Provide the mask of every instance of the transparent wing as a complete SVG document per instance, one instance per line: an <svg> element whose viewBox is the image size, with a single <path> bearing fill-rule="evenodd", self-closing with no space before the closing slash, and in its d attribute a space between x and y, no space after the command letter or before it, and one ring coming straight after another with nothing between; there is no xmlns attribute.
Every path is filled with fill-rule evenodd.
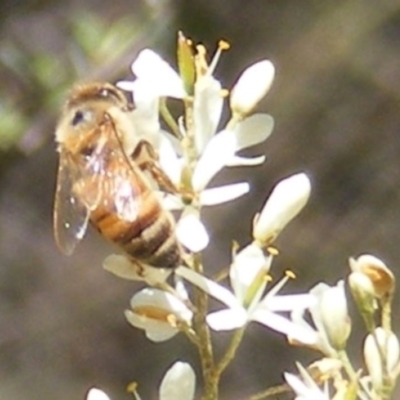
<svg viewBox="0 0 400 400"><path fill-rule="evenodd" d="M121 219L132 222L137 219L139 211L140 196L138 194L137 178L136 171L134 173L129 166L129 169L125 169L122 174L117 174L112 182L113 187L115 211Z"/></svg>
<svg viewBox="0 0 400 400"><path fill-rule="evenodd" d="M105 212L116 213L121 220L133 221L138 217L140 198L140 193L144 191L146 186L146 181L138 167L131 163L124 151L112 120L106 114L103 123L96 127L94 134L96 145L92 153L82 165L78 165L66 152L61 151L60 155L54 211L54 231L57 244L64 253L71 254L77 244L83 237L86 231L91 212L100 206ZM115 147L115 139L119 143Z"/></svg>
<svg viewBox="0 0 400 400"><path fill-rule="evenodd" d="M102 176L100 184L102 193L107 193L111 201L108 202L112 205L112 211L116 213L120 219L127 221L133 221L137 219L140 207L141 198L141 194L145 189L147 185L146 180L139 168L132 162L125 152L121 141L117 131L111 119L106 119L102 127L102 136L117 143L117 145L112 146L112 150L108 149L107 153L109 166L106 168L100 168ZM120 134L127 134L125 131Z"/></svg>
<svg viewBox="0 0 400 400"><path fill-rule="evenodd" d="M87 228L90 212L88 208L81 202L76 194L74 194L73 186L83 178L82 170L75 165L68 157L66 153L61 152L60 157L57 178L57 183L54 206L53 217L53 225L56 242L61 251L68 255L72 253L76 245L83 237Z"/></svg>

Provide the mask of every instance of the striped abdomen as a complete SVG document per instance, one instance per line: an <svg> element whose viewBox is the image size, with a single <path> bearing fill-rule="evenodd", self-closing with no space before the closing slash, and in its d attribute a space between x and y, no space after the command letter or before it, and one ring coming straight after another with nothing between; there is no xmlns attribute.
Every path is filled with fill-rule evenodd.
<svg viewBox="0 0 400 400"><path fill-rule="evenodd" d="M121 219L119 215L113 210L105 206L107 204L112 204L112 199L104 199L101 205L94 210L90 215L90 219L95 228L104 236L119 246L134 259L155 267L170 268L174 268L178 266L181 260L181 249L177 241L174 230L174 222L171 214L162 208L154 192L144 184L141 189L138 217L133 221L128 221Z"/></svg>

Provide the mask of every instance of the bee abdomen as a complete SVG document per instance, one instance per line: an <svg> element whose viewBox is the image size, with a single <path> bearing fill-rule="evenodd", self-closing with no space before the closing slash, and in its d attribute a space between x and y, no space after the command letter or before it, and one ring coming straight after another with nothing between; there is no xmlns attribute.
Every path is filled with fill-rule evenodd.
<svg viewBox="0 0 400 400"><path fill-rule="evenodd" d="M121 219L114 213L99 209L91 213L91 219L95 227L106 237L113 242L121 247L133 258L155 267L170 268L174 268L179 265L181 258L181 249L175 235L174 228L174 221L170 213L162 209L156 197L150 190L142 194L143 198L141 207L137 219L131 222Z"/></svg>
<svg viewBox="0 0 400 400"><path fill-rule="evenodd" d="M143 229L140 235L129 242L125 247L126 251L133 257L155 267L172 268L178 266L181 260L181 249L176 238L172 218L169 213L164 211L159 214L157 219L150 225Z"/></svg>

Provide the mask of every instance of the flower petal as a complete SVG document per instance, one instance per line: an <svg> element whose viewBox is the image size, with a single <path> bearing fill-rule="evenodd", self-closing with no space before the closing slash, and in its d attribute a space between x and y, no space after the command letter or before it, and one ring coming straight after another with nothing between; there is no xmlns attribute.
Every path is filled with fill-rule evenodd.
<svg viewBox="0 0 400 400"><path fill-rule="evenodd" d="M241 307L234 294L224 287L213 281L208 279L202 275L197 273L186 267L178 267L175 271L176 274L182 277L213 297L220 301L226 305L231 308L236 308Z"/></svg>
<svg viewBox="0 0 400 400"><path fill-rule="evenodd" d="M249 192L250 188L249 184L246 182L242 182L238 183L212 188L206 189L200 193L200 204L204 206L208 206L213 205L224 203L235 199Z"/></svg>
<svg viewBox="0 0 400 400"><path fill-rule="evenodd" d="M224 130L212 138L198 162L193 174L192 183L194 190L200 192L206 187L209 182L226 164L233 156L235 152L237 139L231 130Z"/></svg>
<svg viewBox="0 0 400 400"><path fill-rule="evenodd" d="M156 94L160 97L166 97L183 98L186 96L183 84L177 72L155 52L149 49L143 49L140 53L132 65L132 70L138 79L143 81L146 83L148 91Z"/></svg>
<svg viewBox="0 0 400 400"><path fill-rule="evenodd" d="M184 214L178 222L176 229L176 234L179 241L187 248L191 251L196 253L201 251L206 248L209 242L209 237L205 227L200 220L199 217L198 211L190 208L186 208Z"/></svg>
<svg viewBox="0 0 400 400"><path fill-rule="evenodd" d="M189 364L178 361L167 371L161 383L159 391L160 396L160 400L191 400L194 398L196 378L193 370Z"/></svg>
<svg viewBox="0 0 400 400"><path fill-rule="evenodd" d="M196 147L199 154L202 154L207 144L215 133L221 116L223 104L223 99L221 93L221 84L210 75L206 75L199 78L195 85L195 92L193 108L194 118L194 135Z"/></svg>
<svg viewBox="0 0 400 400"><path fill-rule="evenodd" d="M251 157L243 157L234 155L226 164L226 166L230 167L243 166L254 166L262 164L265 160L266 158L265 156Z"/></svg>
<svg viewBox="0 0 400 400"><path fill-rule="evenodd" d="M207 323L213 330L218 331L234 330L243 327L246 323L248 318L247 313L245 309L241 307L226 309L214 312L207 315L206 319Z"/></svg>
<svg viewBox="0 0 400 400"><path fill-rule="evenodd" d="M237 139L236 146L236 151L256 145L266 140L270 135L273 129L274 123L273 117L267 114L259 113L251 116L238 123L234 130Z"/></svg>
<svg viewBox="0 0 400 400"><path fill-rule="evenodd" d="M284 334L297 341L305 344L312 345L317 342L317 335L308 329L304 328L301 326L295 324L288 319L284 317L277 314L271 312L263 308L257 307L251 315L251 320L256 321L276 331Z"/></svg>
<svg viewBox="0 0 400 400"><path fill-rule="evenodd" d="M123 255L112 254L103 260L103 268L108 271L121 278L131 280L145 281L150 285L165 282L172 271L170 269L156 268L137 263L136 265L134 261Z"/></svg>
<svg viewBox="0 0 400 400"><path fill-rule="evenodd" d="M162 169L168 176L174 184L178 186L180 182L181 178L181 173L183 165L183 159L178 157L174 148L170 140L169 140L164 136L160 134L158 151L159 159L159 164Z"/></svg>

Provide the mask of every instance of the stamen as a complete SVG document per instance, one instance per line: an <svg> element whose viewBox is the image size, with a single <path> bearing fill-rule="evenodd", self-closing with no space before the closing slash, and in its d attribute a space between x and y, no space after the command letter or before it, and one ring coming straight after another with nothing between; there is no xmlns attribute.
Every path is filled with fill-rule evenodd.
<svg viewBox="0 0 400 400"><path fill-rule="evenodd" d="M218 44L218 48L215 53L213 58L209 66L208 72L209 76L213 74L220 57L222 53L222 51L228 50L229 48L230 47L228 42L221 40L220 40Z"/></svg>

